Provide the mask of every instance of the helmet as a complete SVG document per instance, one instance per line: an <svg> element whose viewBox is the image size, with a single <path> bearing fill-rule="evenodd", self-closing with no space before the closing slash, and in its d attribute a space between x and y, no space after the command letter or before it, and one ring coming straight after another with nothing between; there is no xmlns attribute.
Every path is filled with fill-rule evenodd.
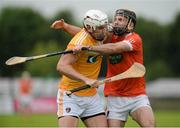
<svg viewBox="0 0 180 128"><path fill-rule="evenodd" d="M107 25L108 23L108 18L106 14L99 10L90 10L88 11L87 11L84 17L84 19L83 23L85 28L88 28L88 26L91 27L92 30L96 30L96 26L97 27L104 25Z"/></svg>
<svg viewBox="0 0 180 128"><path fill-rule="evenodd" d="M136 22L136 16L135 12L125 9L118 9L117 11L116 9L115 16L121 15L119 16L124 16L130 19L131 19L135 26Z"/></svg>
<svg viewBox="0 0 180 128"><path fill-rule="evenodd" d="M127 25L125 26L120 26L122 27L118 26L114 26L113 29L114 34L120 36L127 32L127 33L133 30L128 30L128 26L132 20L133 24L134 22L134 26L135 28L136 20L136 14L132 11L125 9L119 9L118 10L117 9L115 13L115 17L118 16L122 16L127 18L128 20Z"/></svg>

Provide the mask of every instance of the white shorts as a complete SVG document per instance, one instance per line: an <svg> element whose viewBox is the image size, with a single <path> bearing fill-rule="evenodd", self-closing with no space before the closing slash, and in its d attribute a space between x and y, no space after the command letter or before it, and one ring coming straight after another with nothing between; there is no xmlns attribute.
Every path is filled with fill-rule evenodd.
<svg viewBox="0 0 180 128"><path fill-rule="evenodd" d="M26 107L30 105L32 100L32 99L31 95L27 94L26 96L26 94L22 94L21 96L20 94L20 98L19 101L20 99L20 104L22 107Z"/></svg>
<svg viewBox="0 0 180 128"><path fill-rule="evenodd" d="M107 118L110 119L115 119L119 120L126 121L128 117L128 115L136 110L141 107L149 107L151 108L149 100L147 96L145 95L139 95L141 96L129 97L125 97L109 96L107 98Z"/></svg>
<svg viewBox="0 0 180 128"><path fill-rule="evenodd" d="M96 95L92 96L85 97L79 96L77 96L73 94L70 97L66 95L65 91L59 89L58 91L57 100L58 109L57 114L59 119L60 118L64 116L70 115L76 117L81 117L79 118L84 119L101 114L105 114L104 108L103 106L103 102L100 98L100 97L98 93Z"/></svg>

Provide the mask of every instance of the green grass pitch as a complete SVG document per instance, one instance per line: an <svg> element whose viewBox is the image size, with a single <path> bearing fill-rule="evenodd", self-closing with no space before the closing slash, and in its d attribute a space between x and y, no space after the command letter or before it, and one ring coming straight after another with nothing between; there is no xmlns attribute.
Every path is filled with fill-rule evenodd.
<svg viewBox="0 0 180 128"><path fill-rule="evenodd" d="M58 126L58 122L57 119L56 114L37 114L29 115L13 114L15 115L4 116L0 115L0 127L56 127ZM168 111L162 110L164 111L155 111L155 113L156 123L158 127L180 127L180 110L178 111ZM130 116L126 125L126 127L134 127L138 126L131 118ZM83 123L81 121L79 124L79 127L84 127Z"/></svg>

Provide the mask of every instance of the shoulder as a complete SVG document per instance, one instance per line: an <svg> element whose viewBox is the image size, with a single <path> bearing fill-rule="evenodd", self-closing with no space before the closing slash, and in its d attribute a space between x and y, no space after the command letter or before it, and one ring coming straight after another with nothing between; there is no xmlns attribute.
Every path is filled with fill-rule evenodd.
<svg viewBox="0 0 180 128"><path fill-rule="evenodd" d="M142 42L142 37L141 39L140 35L135 32L132 33L132 38L133 38Z"/></svg>
<svg viewBox="0 0 180 128"><path fill-rule="evenodd" d="M134 33L128 33L130 34L126 35L125 41L127 41L131 46L134 51L138 51L142 49L142 39L141 38L137 33L133 32Z"/></svg>
<svg viewBox="0 0 180 128"><path fill-rule="evenodd" d="M72 40L78 45L81 45L83 41L87 39L88 35L88 32L85 31L85 29L82 29L79 33L78 32Z"/></svg>
<svg viewBox="0 0 180 128"><path fill-rule="evenodd" d="M125 40L127 40L131 42L132 43L142 43L142 40L140 36L138 36L140 35L134 32L133 33L129 33L126 37Z"/></svg>
<svg viewBox="0 0 180 128"><path fill-rule="evenodd" d="M88 37L88 32L87 32L83 29L75 35L71 40L68 45L75 45L73 46L78 45L83 45L84 43L84 41L85 43Z"/></svg>

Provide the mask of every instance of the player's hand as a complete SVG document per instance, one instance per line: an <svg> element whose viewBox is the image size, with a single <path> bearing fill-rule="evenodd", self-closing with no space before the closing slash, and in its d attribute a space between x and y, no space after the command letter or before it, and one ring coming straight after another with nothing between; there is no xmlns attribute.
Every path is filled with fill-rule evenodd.
<svg viewBox="0 0 180 128"><path fill-rule="evenodd" d="M79 53L82 49L83 46L81 45L77 45L72 49L74 54Z"/></svg>
<svg viewBox="0 0 180 128"><path fill-rule="evenodd" d="M90 50L90 46L87 46L77 45L73 48L73 52L74 54L78 53L83 50L84 52L85 50L88 51Z"/></svg>
<svg viewBox="0 0 180 128"><path fill-rule="evenodd" d="M51 28L56 29L63 29L65 24L64 19L62 19L54 21L52 25L51 24Z"/></svg>
<svg viewBox="0 0 180 128"><path fill-rule="evenodd" d="M97 88L100 84L101 83L97 80L92 79L88 79L85 81L86 85L91 85L89 86Z"/></svg>

